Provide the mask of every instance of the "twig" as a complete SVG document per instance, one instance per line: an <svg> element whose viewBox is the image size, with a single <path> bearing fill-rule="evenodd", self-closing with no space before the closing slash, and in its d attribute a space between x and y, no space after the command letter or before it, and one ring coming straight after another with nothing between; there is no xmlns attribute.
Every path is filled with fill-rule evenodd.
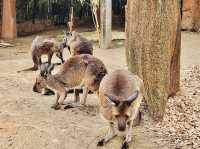
<svg viewBox="0 0 200 149"><path fill-rule="evenodd" d="M0 47L6 48L7 47L13 47L15 46L9 43L6 43L3 41L0 42Z"/></svg>

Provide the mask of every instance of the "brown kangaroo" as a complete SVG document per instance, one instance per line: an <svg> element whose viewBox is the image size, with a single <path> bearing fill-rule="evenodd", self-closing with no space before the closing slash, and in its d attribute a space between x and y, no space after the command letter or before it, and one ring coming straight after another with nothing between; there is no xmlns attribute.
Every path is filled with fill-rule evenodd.
<svg viewBox="0 0 200 149"><path fill-rule="evenodd" d="M92 44L89 40L88 40L80 35L76 32L68 33L65 31L63 31L64 33L63 43L60 44L60 49L63 49L68 46L68 48L69 52L73 55L72 56L83 54L91 54L91 55L93 54L92 49L93 51ZM45 90L44 94L47 95L52 94L52 91L49 89L45 89ZM75 89L74 93L78 94L78 92L82 92L82 89ZM62 52L60 55L58 52L58 56L62 57L61 58L61 60L63 60L62 56ZM70 92L73 92L73 90L70 90ZM35 60L36 62L38 61L36 60ZM66 44L67 42L67 46ZM35 55L37 55L36 53Z"/></svg>
<svg viewBox="0 0 200 149"><path fill-rule="evenodd" d="M67 44L66 46L67 46L69 51L72 56L83 54L88 54L93 55L93 49L92 42L90 41L86 38L82 36L77 32L73 31L74 32L69 32L63 31L65 36L64 35L64 40L65 40ZM82 89L75 89L74 93L82 92Z"/></svg>
<svg viewBox="0 0 200 149"><path fill-rule="evenodd" d="M62 43L57 42L54 38L48 38L41 36L37 36L32 42L31 46L32 54L32 58L34 65L32 68L30 68L22 70L23 71L28 71L33 70L31 71L37 70L40 65L42 64L42 60L41 59L42 55L47 55L48 57L48 62L49 66L51 64L51 60L54 53L55 53L57 57L61 60L62 63L64 63L63 54L63 50L66 46L66 42L64 38Z"/></svg>
<svg viewBox="0 0 200 149"><path fill-rule="evenodd" d="M102 80L100 84L99 91L99 95L101 111L102 116L108 121L109 127L109 131L107 135L101 140L97 144L98 146L102 146L115 136L116 134L114 127L115 124L117 124L117 129L118 131L124 133L127 129L127 132L125 136L125 139L122 145L121 149L128 149L128 144L131 140L132 135L131 134L132 132L133 122L139 115L140 114L139 109L143 96L147 97L146 96L143 84L143 82L138 76L134 75L130 72L125 70L118 70L106 75Z"/></svg>
<svg viewBox="0 0 200 149"><path fill-rule="evenodd" d="M85 105L88 92L90 90L94 92L98 91L99 87L99 85L102 79L107 73L106 67L105 66L102 61L95 57L91 55L86 54L82 54L80 55L74 56L65 61L66 62L62 65L60 71L53 75L52 76L51 72L53 69L53 65L48 66L42 65L40 69L40 73L37 77L33 89L36 92L45 92L44 89L47 88L53 90L56 95L56 101L52 108L59 109L60 109L66 97L69 90L75 88L82 88L83 86L83 97L81 101L82 105ZM75 94L75 103L70 104L71 107L75 107L80 106L79 100L79 95L76 91Z"/></svg>
<svg viewBox="0 0 200 149"><path fill-rule="evenodd" d="M89 54L93 55L93 46L91 41L90 41L86 38L77 33L77 32L74 31L70 33L65 33L65 37L67 40L67 46L69 50L73 56L76 55L85 54Z"/></svg>

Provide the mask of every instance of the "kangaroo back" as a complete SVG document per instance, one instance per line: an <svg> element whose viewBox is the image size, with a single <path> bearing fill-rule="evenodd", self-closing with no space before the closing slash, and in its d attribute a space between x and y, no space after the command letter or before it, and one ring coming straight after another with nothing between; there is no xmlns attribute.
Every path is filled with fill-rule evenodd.
<svg viewBox="0 0 200 149"><path fill-rule="evenodd" d="M90 41L86 38L75 32L73 32L67 43L69 48L72 53L72 55L87 54L91 54L92 56L93 52L93 46L91 41Z"/></svg>
<svg viewBox="0 0 200 149"><path fill-rule="evenodd" d="M77 88L83 88L83 93L82 104L85 105L87 96L89 90L94 91L92 92L98 91L100 83L103 77L106 75L107 71L102 61L95 57L91 55L86 54L82 54L82 55L73 56L66 61L65 62L57 73L53 75L51 73L53 67L48 66L47 68L45 67L40 67L45 69L40 71L40 75L36 78L36 81L34 85L34 91L37 92L41 92L46 88L50 89L56 93L58 95L56 101L55 105L53 105L53 108L58 109L60 108L67 95L67 93L70 89ZM78 97L76 97L75 101L79 101Z"/></svg>
<svg viewBox="0 0 200 149"><path fill-rule="evenodd" d="M108 75L105 76L100 85L99 94L100 96L104 97L104 94L111 94L115 96L120 97L119 100L123 100L122 101L126 99L132 94L134 90L141 90L142 80L137 76L132 74L132 73L125 70L118 70L113 72ZM108 101L104 98L102 98L102 104L108 104Z"/></svg>
<svg viewBox="0 0 200 149"><path fill-rule="evenodd" d="M72 86L76 86L82 83L90 87L90 89L95 91L98 90L100 83L102 79L107 73L106 67L105 66L102 61L98 59L93 56L87 54L83 54L81 55L73 56L65 62L60 70L55 76L60 78L61 81L64 82L72 87Z"/></svg>

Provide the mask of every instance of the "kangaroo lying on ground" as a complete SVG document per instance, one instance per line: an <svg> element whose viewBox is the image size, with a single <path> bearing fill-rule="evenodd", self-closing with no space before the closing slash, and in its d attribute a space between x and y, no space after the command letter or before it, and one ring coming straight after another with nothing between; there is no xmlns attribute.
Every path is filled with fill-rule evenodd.
<svg viewBox="0 0 200 149"><path fill-rule="evenodd" d="M61 60L62 63L64 63L63 54L63 50L66 46L66 38L65 40L64 38L62 43L57 42L54 38L46 38L42 36L37 36L32 42L31 46L32 54L32 58L34 65L32 68L30 68L22 70L23 71L28 71L33 70L31 71L37 70L40 65L42 64L42 60L41 59L42 55L47 55L48 57L48 62L49 66L51 64L51 60L54 53L55 53L57 57Z"/></svg>
<svg viewBox="0 0 200 149"><path fill-rule="evenodd" d="M53 65L48 66L42 65L40 69L40 75L37 76L36 81L33 88L34 91L39 92L44 89L47 88L51 89L56 95L56 101L52 108L59 109L60 109L66 97L69 90L75 88L82 88L83 86L83 97L81 101L82 105L85 105L87 96L89 90L94 91L92 92L98 91L100 83L102 79L107 73L105 66L102 61L95 57L87 54L84 54L80 55L74 56L65 61L58 73L52 75L51 72L53 69ZM79 93L75 92L75 103L70 104L71 107L81 106L80 105Z"/></svg>
<svg viewBox="0 0 200 149"><path fill-rule="evenodd" d="M98 142L97 146L102 146L106 143L116 135L114 128L114 125L116 122L118 131L123 132L127 131L126 134L125 139L122 145L121 149L128 149L128 143L131 141L132 137L132 129L134 120L136 119L138 115L140 115L139 109L143 96L146 96L145 92L143 82L138 76L134 75L130 72L123 70L117 70L107 75L103 78L103 79L100 84L99 91L99 96L101 108L101 112L104 118L108 121L109 125L109 131L107 135L103 139Z"/></svg>
<svg viewBox="0 0 200 149"><path fill-rule="evenodd" d="M89 54L93 55L93 49L92 42L90 41L86 38L77 33L78 32L73 31L72 33L66 33L65 31L65 37L67 40L67 45L69 50L73 56L83 54Z"/></svg>

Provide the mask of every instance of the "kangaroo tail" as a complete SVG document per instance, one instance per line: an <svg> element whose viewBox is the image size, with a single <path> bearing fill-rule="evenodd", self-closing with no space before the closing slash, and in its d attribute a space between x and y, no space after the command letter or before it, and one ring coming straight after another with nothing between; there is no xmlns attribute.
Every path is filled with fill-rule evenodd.
<svg viewBox="0 0 200 149"><path fill-rule="evenodd" d="M39 69L36 67L35 68L35 64L33 67L21 70L17 71L17 73L28 71L35 71Z"/></svg>

